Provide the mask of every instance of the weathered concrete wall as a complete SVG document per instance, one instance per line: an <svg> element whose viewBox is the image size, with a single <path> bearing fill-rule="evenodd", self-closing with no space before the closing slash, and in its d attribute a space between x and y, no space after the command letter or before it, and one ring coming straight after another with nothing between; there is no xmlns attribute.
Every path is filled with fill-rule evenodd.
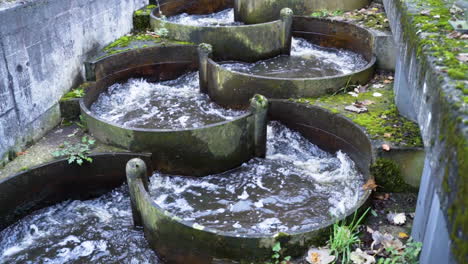
<svg viewBox="0 0 468 264"><path fill-rule="evenodd" d="M28 143L40 138L45 132L56 125L60 119L59 109L57 102L64 93L82 80L82 65L87 56L132 29L132 15L133 11L147 4L149 0L75 0L71 1L55 0L38 0L0 11L0 165L8 158L8 152L17 152Z"/></svg>
<svg viewBox="0 0 468 264"><path fill-rule="evenodd" d="M419 195L415 220L412 234L415 239L423 242L423 248L421 256L421 263L467 263L468 259L467 191L467 181L468 125L467 104L463 100L462 91L456 89L453 80L436 65L436 61L427 50L421 47L420 41L424 39L424 35L415 27L414 16L421 12L414 3L389 0L383 0L398 49L395 90L397 104L401 113L419 123L427 153Z"/></svg>

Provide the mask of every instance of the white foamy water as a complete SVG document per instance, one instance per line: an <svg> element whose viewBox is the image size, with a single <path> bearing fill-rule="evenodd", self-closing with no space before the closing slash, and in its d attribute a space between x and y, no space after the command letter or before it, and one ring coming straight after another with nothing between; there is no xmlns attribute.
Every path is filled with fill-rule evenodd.
<svg viewBox="0 0 468 264"><path fill-rule="evenodd" d="M229 62L223 63L223 67L233 71L237 71L256 75L283 78L309 78L331 76L349 74L365 67L368 63L362 55L347 50L330 48L326 48L313 44L302 38L293 38L292 43L291 56L282 55L274 58L253 63L235 62Z"/></svg>
<svg viewBox="0 0 468 264"><path fill-rule="evenodd" d="M226 9L222 11L210 14L202 15L192 15L185 13L173 16L167 18L167 21L174 23L186 25L197 26L229 26L242 25L243 23L234 21L234 9Z"/></svg>
<svg viewBox="0 0 468 264"><path fill-rule="evenodd" d="M232 119L246 113L243 111L236 111L223 108L212 102L207 95L199 92L199 79L198 72L194 72L184 75L174 80L156 83L151 83L141 79L131 79L125 83L121 84L117 83L109 87L108 91L101 94L97 100L90 107L92 112L97 116L107 121L115 123L130 128L178 129L195 128L210 124Z"/></svg>
<svg viewBox="0 0 468 264"><path fill-rule="evenodd" d="M202 178L189 178L156 173L151 177L150 191L156 203L173 214L188 221L193 221L204 226L238 234L272 234L278 232L298 231L314 227L337 216L341 216L354 207L362 193L363 177L357 170L353 162L346 154L339 152L332 155L312 144L298 133L289 129L277 122L272 122L268 128L268 149L266 159L254 159L231 171Z"/></svg>
<svg viewBox="0 0 468 264"><path fill-rule="evenodd" d="M142 231L134 230L127 187L123 186L96 199L84 201L68 201L46 208L39 210L8 227L0 233L0 263L54 263L58 264L67 263L159 263L156 255L148 246Z"/></svg>

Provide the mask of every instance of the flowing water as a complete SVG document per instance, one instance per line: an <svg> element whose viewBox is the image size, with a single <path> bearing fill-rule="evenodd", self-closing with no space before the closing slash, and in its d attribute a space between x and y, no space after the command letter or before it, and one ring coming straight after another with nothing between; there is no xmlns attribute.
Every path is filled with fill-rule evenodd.
<svg viewBox="0 0 468 264"><path fill-rule="evenodd" d="M231 26L242 25L243 23L234 21L234 9L226 9L222 11L214 13L203 15L192 15L185 13L173 16L167 18L167 21L174 23L195 26Z"/></svg>
<svg viewBox="0 0 468 264"><path fill-rule="evenodd" d="M151 83L141 79L132 79L122 84L118 83L113 85L108 88L107 92L102 93L96 101L91 105L91 111L97 116L107 121L119 124L125 127L134 128L173 129L181 129L201 127L210 124L232 119L246 113L243 111L237 111L225 109L210 101L208 95L204 94L199 91L199 77L198 72L192 72L184 75L174 80L156 83Z"/></svg>
<svg viewBox="0 0 468 264"><path fill-rule="evenodd" d="M189 178L156 173L151 177L150 191L155 202L166 210L185 220L195 222L204 226L238 234L271 234L280 231L297 231L315 227L327 221L332 220L333 216L341 216L356 205L359 198L363 193L361 187L364 183L363 177L357 170L348 156L340 151L333 155L322 150L297 133L276 122L271 122L268 129L267 159L256 158L231 171L202 178Z"/></svg>
<svg viewBox="0 0 468 264"><path fill-rule="evenodd" d="M233 71L268 77L283 78L311 78L349 74L365 67L368 63L362 55L347 50L331 48L326 48L313 44L302 38L293 38L292 43L291 56L281 55L274 58L253 63L235 62L227 62L223 63L223 67Z"/></svg>
<svg viewBox="0 0 468 264"><path fill-rule="evenodd" d="M202 178L189 178L156 173L151 177L150 192L156 203L175 215L187 220L209 227L239 235L252 234L272 234L279 231L296 232L315 227L342 215L354 207L362 193L363 178L347 155L340 152L333 154L323 151L296 132L289 129L277 122L271 122L268 127L268 149L266 159L256 158L231 171ZM66 201L53 206L36 211L0 232L0 263L160 263L155 253L149 248L142 231L134 229L127 186L125 185L96 199L83 201Z"/></svg>
<svg viewBox="0 0 468 264"><path fill-rule="evenodd" d="M142 231L134 230L127 187L125 185L109 193L93 200L79 201L66 201L59 204L36 211L0 232L0 263L52 263L56 264L69 263L159 263L155 254L148 246Z"/></svg>

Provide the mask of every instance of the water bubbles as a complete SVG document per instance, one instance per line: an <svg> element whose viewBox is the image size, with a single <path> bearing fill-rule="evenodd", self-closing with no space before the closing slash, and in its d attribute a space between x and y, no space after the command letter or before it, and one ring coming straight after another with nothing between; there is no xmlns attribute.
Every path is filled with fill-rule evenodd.
<svg viewBox="0 0 468 264"><path fill-rule="evenodd" d="M206 94L202 94L199 90L199 81L198 72L193 72L181 76L174 80L156 83L151 83L141 79L131 79L122 84L117 83L109 87L108 91L101 94L91 107L91 111L97 116L109 122L115 123L130 128L178 129L191 128L195 128L210 124L232 119L246 113L243 111L236 111L223 108L212 102Z"/></svg>
<svg viewBox="0 0 468 264"><path fill-rule="evenodd" d="M166 18L168 19L166 20L173 23L193 26L216 26L214 27L223 26L229 26L242 25L243 23L234 21L234 9L233 8L229 9L226 9L222 11L210 14L202 15L191 15L184 13L177 15Z"/></svg>
<svg viewBox="0 0 468 264"><path fill-rule="evenodd" d="M279 78L310 78L332 76L349 74L365 67L368 63L362 55L346 50L330 48L326 48L313 44L302 38L293 38L292 43L291 56L283 55L270 59L253 63L245 63L241 62L229 63L222 63L223 67L231 70L255 75Z"/></svg>
<svg viewBox="0 0 468 264"><path fill-rule="evenodd" d="M340 215L355 206L362 192L360 187L365 183L363 177L356 169L353 163L345 153L338 152L334 155L321 150L298 133L291 130L277 122L271 122L268 127L267 154L266 159L254 159L231 171L201 178L189 178L155 173L151 179L150 192L156 203L163 208L183 219L196 221L204 226L238 234L273 234L280 231L302 230L316 226L332 219L332 215Z"/></svg>

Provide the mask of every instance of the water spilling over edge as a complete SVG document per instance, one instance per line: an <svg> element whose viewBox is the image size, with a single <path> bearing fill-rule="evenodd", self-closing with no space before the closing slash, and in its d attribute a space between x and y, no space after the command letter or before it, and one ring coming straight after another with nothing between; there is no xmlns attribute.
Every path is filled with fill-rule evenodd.
<svg viewBox="0 0 468 264"><path fill-rule="evenodd" d="M213 26L217 27L224 26L233 26L242 25L243 23L234 21L234 8L229 8L231 9L226 9L222 11L210 14L202 15L192 15L184 13L166 18L168 19L166 20L173 23L193 26Z"/></svg>

